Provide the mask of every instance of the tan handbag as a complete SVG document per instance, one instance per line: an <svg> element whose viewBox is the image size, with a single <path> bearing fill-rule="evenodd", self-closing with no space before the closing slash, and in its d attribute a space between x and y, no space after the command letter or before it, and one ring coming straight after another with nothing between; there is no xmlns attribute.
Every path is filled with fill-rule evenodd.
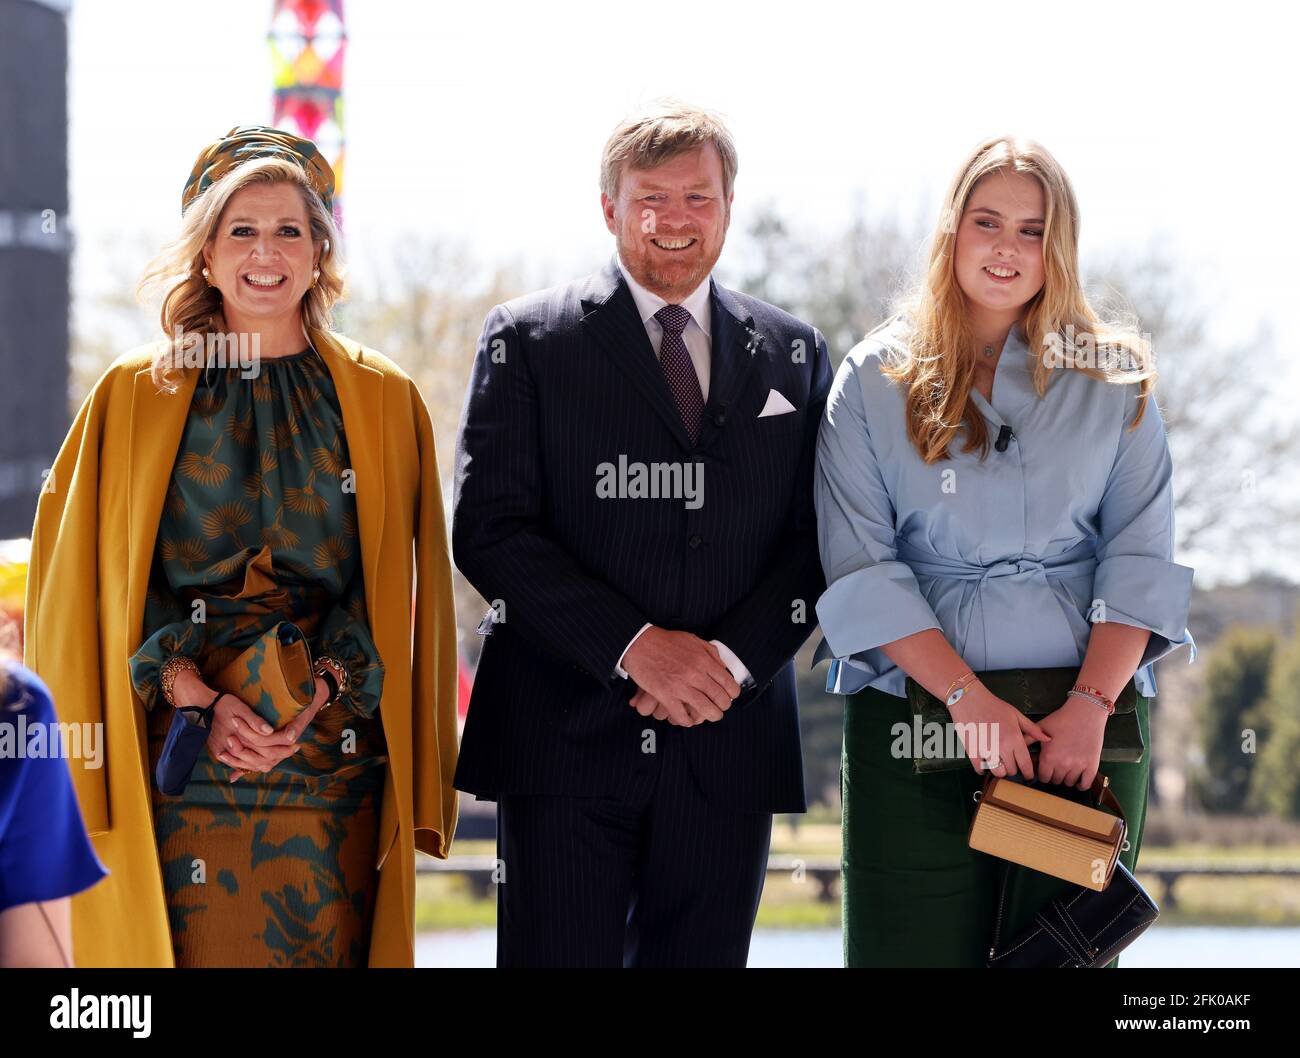
<svg viewBox="0 0 1300 1058"><path fill-rule="evenodd" d="M242 653L218 672L210 682L215 689L237 696L278 731L311 705L315 692L315 680L309 648L303 633L292 622L284 621L270 629Z"/></svg>
<svg viewBox="0 0 1300 1058"><path fill-rule="evenodd" d="M1112 811L1091 807L1005 777L988 776L978 798L979 803L969 828L969 847L1096 891L1106 890L1121 852L1127 848L1127 826L1123 812L1104 775L1098 774L1091 791L1099 803Z"/></svg>

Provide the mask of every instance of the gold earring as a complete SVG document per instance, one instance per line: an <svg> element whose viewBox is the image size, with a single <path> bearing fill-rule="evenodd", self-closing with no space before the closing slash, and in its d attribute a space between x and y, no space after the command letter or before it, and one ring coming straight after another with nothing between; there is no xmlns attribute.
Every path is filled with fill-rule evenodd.
<svg viewBox="0 0 1300 1058"><path fill-rule="evenodd" d="M319 267L313 270L313 279L312 286L316 286L319 279L320 273Z"/></svg>

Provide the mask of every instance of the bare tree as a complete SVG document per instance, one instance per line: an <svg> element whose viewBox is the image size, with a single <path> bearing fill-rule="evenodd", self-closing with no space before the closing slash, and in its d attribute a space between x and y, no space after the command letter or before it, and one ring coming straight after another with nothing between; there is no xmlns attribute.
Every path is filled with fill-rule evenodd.
<svg viewBox="0 0 1300 1058"><path fill-rule="evenodd" d="M494 305L527 290L518 265L487 266L477 261L465 248L434 239L411 239L399 243L385 260L365 270L365 279L354 283L350 297L340 313L339 329L393 359L416 381L429 408L434 428L445 506L450 517L454 449L458 427L477 344L486 314ZM475 660L479 648L475 631L486 607L476 591L457 572L454 577L459 639L463 656Z"/></svg>
<svg viewBox="0 0 1300 1058"><path fill-rule="evenodd" d="M1300 492L1295 488L1293 468L1300 453L1300 416L1268 408L1269 381L1283 368L1268 325L1258 321L1246 325L1229 345L1211 339L1212 309L1196 291L1168 248L1156 242L1142 256L1102 262L1091 271L1100 297L1119 297L1133 309L1141 330L1151 335L1160 374L1156 390L1174 459L1176 524L1179 551L1201 555L1243 555L1261 570L1273 568L1273 560L1282 549L1294 554L1300 517Z"/></svg>
<svg viewBox="0 0 1300 1058"><path fill-rule="evenodd" d="M1171 250L1157 241L1142 255L1099 261L1085 268L1085 284L1106 315L1134 316L1140 330L1151 336L1160 372L1156 395L1165 420L1175 466L1176 552L1194 557L1242 556L1241 565L1273 570L1278 552L1295 553L1300 537L1300 493L1289 472L1300 455L1300 417L1267 410L1268 379L1278 376L1282 366L1269 330L1262 322L1247 326L1229 347L1214 342L1210 335L1213 310L1195 290ZM892 304L921 271L928 234L915 226L908 228L892 217L875 218L859 207L840 236L817 241L796 237L778 212L767 205L743 235L741 288L811 321L824 332L837 361L891 310Z"/></svg>
<svg viewBox="0 0 1300 1058"><path fill-rule="evenodd" d="M835 364L892 311L892 305L915 278L925 234L892 218L879 220L870 216L860 202L842 233L821 241L795 237L773 205L763 205L739 241L738 256L742 262L735 285L741 290L776 305L814 324L824 333Z"/></svg>
<svg viewBox="0 0 1300 1058"><path fill-rule="evenodd" d="M113 359L133 348L162 336L156 306L141 306L134 297L135 285L145 266L162 242L162 237L138 233L119 233L97 240L94 246L78 247L78 254L90 256L96 263L96 271L103 281L102 288L93 293L74 288L73 309L73 335L70 358L69 400L73 414Z"/></svg>

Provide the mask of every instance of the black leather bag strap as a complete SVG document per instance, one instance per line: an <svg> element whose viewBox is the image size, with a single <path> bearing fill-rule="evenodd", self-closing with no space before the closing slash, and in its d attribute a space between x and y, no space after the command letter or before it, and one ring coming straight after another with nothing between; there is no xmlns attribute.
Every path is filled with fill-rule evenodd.
<svg viewBox="0 0 1300 1058"><path fill-rule="evenodd" d="M1076 930L1058 906L1059 901L1054 901L1036 914L1035 920L1056 943L1070 960L1080 963L1085 963L1089 960L1087 944L1080 948Z"/></svg>

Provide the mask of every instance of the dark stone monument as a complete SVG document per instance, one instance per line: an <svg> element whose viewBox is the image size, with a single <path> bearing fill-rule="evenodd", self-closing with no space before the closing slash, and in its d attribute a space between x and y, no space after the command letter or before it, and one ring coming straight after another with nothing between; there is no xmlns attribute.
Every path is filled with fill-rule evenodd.
<svg viewBox="0 0 1300 1058"><path fill-rule="evenodd" d="M29 536L45 471L51 466L69 425L68 377L71 234L68 219L67 17L72 0L0 0L0 538Z"/></svg>

